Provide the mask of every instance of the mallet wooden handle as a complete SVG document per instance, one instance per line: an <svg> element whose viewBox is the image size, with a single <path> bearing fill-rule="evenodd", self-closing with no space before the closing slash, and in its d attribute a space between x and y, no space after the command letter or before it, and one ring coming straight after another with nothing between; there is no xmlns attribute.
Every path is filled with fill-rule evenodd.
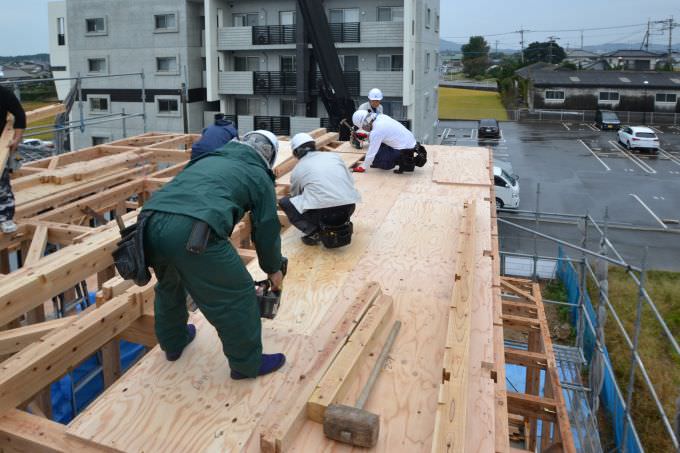
<svg viewBox="0 0 680 453"><path fill-rule="evenodd" d="M355 407L362 410L366 402L375 383L380 372L384 366L401 326L401 322L396 320L381 351L381 352L361 393L356 403Z"/></svg>

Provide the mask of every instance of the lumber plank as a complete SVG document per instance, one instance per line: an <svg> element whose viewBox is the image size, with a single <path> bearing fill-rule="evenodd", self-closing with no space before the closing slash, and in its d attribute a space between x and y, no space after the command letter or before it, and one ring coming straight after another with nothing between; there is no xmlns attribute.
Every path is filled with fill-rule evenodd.
<svg viewBox="0 0 680 453"><path fill-rule="evenodd" d="M547 369L547 357L544 353L534 352L517 349L505 348L505 359L506 363L510 364L542 369Z"/></svg>
<svg viewBox="0 0 680 453"><path fill-rule="evenodd" d="M529 329L533 329L540 330L540 322L538 319L534 319L521 316L507 315L503 315L502 319L504 327L512 328Z"/></svg>
<svg viewBox="0 0 680 453"><path fill-rule="evenodd" d="M263 416L260 438L260 447L264 453L273 453L287 451L305 420L307 403L315 388L319 378L323 375L371 305L382 293L377 283L371 282L366 285L346 312L343 317L333 329L334 335L322 343L323 347L311 362L302 365L304 380L286 381L291 386L289 394L279 396Z"/></svg>
<svg viewBox="0 0 680 453"><path fill-rule="evenodd" d="M532 284L532 294L536 301L538 309L538 316L540 320L543 349L547 357L548 368L547 373L550 383L549 387L556 405L557 423L559 434L559 438L562 442L563 451L569 453L574 453L576 449L571 431L568 413L566 407L557 369L555 357L550 336L548 323L545 313L540 286L537 282Z"/></svg>
<svg viewBox="0 0 680 453"><path fill-rule="evenodd" d="M154 316L150 315L143 315L134 321L120 334L120 338L127 341L138 344L142 344L148 348L154 348L158 343L154 329Z"/></svg>
<svg viewBox="0 0 680 453"><path fill-rule="evenodd" d="M552 422L556 422L556 404L554 399L548 398L543 398L538 396L508 391L507 396L509 413L535 418Z"/></svg>
<svg viewBox="0 0 680 453"><path fill-rule="evenodd" d="M369 351L377 342L384 330L392 314L393 302L391 297L383 295L378 298L374 304L370 307L333 362L320 381L309 400L307 406L307 416L318 423L323 423L325 412L329 405L337 403L347 394L349 385L356 378L357 370L357 365L361 362L368 360Z"/></svg>
<svg viewBox="0 0 680 453"><path fill-rule="evenodd" d="M528 291L523 290L506 279L502 277L501 282L501 286L506 289L515 294L525 299L529 303L536 304L536 300L534 296Z"/></svg>
<svg viewBox="0 0 680 453"><path fill-rule="evenodd" d="M470 335L471 329L471 307L474 288L476 235L475 223L476 219L476 204L473 202L465 206L460 233L461 247L454 277L455 281L451 305L448 316L448 323L443 363L442 380L440 387L432 446L432 452L446 451L463 452L465 448L469 370Z"/></svg>
<svg viewBox="0 0 680 453"><path fill-rule="evenodd" d="M0 355L11 354L20 351L32 343L36 342L46 335L55 330L60 329L71 324L73 321L72 317L65 317L20 327L4 331L0 331ZM95 308L93 305L84 310L81 314L81 316Z"/></svg>
<svg viewBox="0 0 680 453"><path fill-rule="evenodd" d="M38 198L18 204L16 210L16 218L20 219L33 216L44 210L61 206L70 203L76 198L80 198L112 187L129 181L142 175L150 171L152 166L145 165L136 168L123 170L106 177L98 178L94 181L82 183L72 188L61 191L57 191Z"/></svg>
<svg viewBox="0 0 680 453"><path fill-rule="evenodd" d="M481 159L479 151L474 148L459 148L453 151L451 147L430 145L426 147L432 158L434 169L432 176L432 180L439 184L469 185L474 186L489 187L493 183L489 178L489 163L488 159Z"/></svg>
<svg viewBox="0 0 680 453"><path fill-rule="evenodd" d="M4 413L25 401L40 390L65 373L72 367L79 363L128 326L142 314L140 301L135 296L127 294L117 298L77 319L68 328L54 331L46 336L41 342L32 344L3 363L0 379L0 413ZM152 293L153 289L149 287L145 290Z"/></svg>
<svg viewBox="0 0 680 453"><path fill-rule="evenodd" d="M30 111L26 112L26 122L28 126L40 120L56 116L56 115L65 111L65 107L62 103L44 106Z"/></svg>
<svg viewBox="0 0 680 453"><path fill-rule="evenodd" d="M73 437L66 434L66 426L56 422L15 409L13 409L0 416L0 441L3 451L22 453L65 453L80 452L103 453L120 453L120 450L98 446Z"/></svg>
<svg viewBox="0 0 680 453"><path fill-rule="evenodd" d="M44 253L48 238L48 227L45 225L38 225L35 230L33 236L30 246L23 264L25 266L31 266L38 262Z"/></svg>
<svg viewBox="0 0 680 453"><path fill-rule="evenodd" d="M11 114L7 114L7 120L4 131L0 131L0 174L4 171L7 161L10 155L10 150L9 148L14 138L13 126L14 118Z"/></svg>

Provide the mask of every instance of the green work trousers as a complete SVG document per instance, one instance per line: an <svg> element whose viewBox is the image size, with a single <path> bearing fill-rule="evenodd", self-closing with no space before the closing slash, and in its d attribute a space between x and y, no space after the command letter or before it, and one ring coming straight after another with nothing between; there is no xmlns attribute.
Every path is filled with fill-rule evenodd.
<svg viewBox="0 0 680 453"><path fill-rule="evenodd" d="M144 239L147 261L153 269L158 280L155 290L155 334L163 351L174 352L181 351L189 341L186 327L188 316L185 294L190 294L205 317L216 328L231 369L250 377L258 376L262 351L260 317L253 280L237 253L228 240L220 238L213 233L204 253L197 255L186 251L186 244L195 219L182 215L159 212L154 212L146 227Z"/></svg>

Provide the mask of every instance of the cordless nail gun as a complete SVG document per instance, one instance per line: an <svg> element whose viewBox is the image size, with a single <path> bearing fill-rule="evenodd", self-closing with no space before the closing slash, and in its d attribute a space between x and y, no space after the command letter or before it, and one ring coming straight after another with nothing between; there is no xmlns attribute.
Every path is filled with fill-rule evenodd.
<svg viewBox="0 0 680 453"><path fill-rule="evenodd" d="M261 318L274 319L278 311L280 303L282 291L280 287L277 291L272 289L272 282L268 279L255 282L255 288L260 310ZM286 257L283 257L281 271L285 278L287 270L288 261Z"/></svg>
<svg viewBox="0 0 680 453"><path fill-rule="evenodd" d="M350 124L346 119L343 119L340 124L346 127L350 130L351 137L350 140L353 146L357 149L362 149L362 143L367 141L370 135L366 131L362 130L355 126Z"/></svg>

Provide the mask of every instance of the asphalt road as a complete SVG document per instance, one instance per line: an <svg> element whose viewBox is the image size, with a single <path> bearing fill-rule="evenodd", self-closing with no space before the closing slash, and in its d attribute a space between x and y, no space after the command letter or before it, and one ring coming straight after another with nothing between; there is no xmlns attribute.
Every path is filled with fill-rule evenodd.
<svg viewBox="0 0 680 453"><path fill-rule="evenodd" d="M458 121L440 123L442 144L469 146L491 146L495 160L509 162L514 172L520 176L520 210L533 211L537 208L541 212L583 215L587 212L598 221L603 219L607 209L610 225L609 236L621 254L632 264L639 264L645 246L649 248L648 263L651 268L680 271L680 126L655 126L661 143L661 150L658 157L627 151L617 143L616 131L600 131L591 124L575 122L501 122L502 138L498 140L477 140L475 121ZM533 253L534 245L530 235L509 226L500 225L501 249L512 252ZM573 219L552 219L540 223L540 231L571 242L580 243L582 236ZM529 216L518 213L503 213L502 218L533 228L533 220L523 219ZM547 241L539 241L539 254L555 255L555 247ZM598 233L590 228L589 234L593 239ZM596 249L596 242L590 242L589 246ZM540 183L540 193L537 197L537 188Z"/></svg>

